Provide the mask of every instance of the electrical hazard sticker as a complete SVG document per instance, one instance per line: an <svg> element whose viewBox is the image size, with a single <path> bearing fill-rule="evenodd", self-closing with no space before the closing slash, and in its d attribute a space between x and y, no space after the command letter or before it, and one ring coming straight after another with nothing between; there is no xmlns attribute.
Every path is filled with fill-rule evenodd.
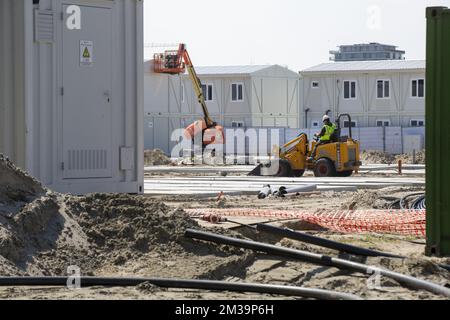
<svg viewBox="0 0 450 320"><path fill-rule="evenodd" d="M81 40L80 43L80 66L92 66L94 61L94 48L93 41Z"/></svg>

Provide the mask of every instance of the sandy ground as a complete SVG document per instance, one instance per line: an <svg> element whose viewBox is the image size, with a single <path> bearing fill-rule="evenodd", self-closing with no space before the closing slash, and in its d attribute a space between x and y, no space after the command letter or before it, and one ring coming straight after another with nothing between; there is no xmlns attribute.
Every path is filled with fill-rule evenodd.
<svg viewBox="0 0 450 320"><path fill-rule="evenodd" d="M348 209L383 208L389 202L381 196L398 197L416 190L398 187L384 190L361 190L357 192L328 192L260 200L253 196L227 196L219 200L215 198L200 199L193 197L160 197L96 194L80 197L57 194L44 189L40 184L4 161L0 161L0 173L3 180L0 189L0 272L1 276L24 275L67 275L67 266L78 265L83 275L157 277L218 280L289 285L326 289L355 294L366 299L443 299L428 292L408 289L393 280L382 278L379 287L370 289L369 276L252 252L227 246L219 246L185 238L183 234L186 227L223 233L230 236L251 239L333 256L338 256L386 268L432 281L450 287L450 273L437 264L450 264L450 260L424 257L424 239L397 235L365 234L344 234L307 229L310 233L334 240L406 256L405 260L386 258L370 258L342 255L335 251L254 232L250 228L228 223L217 225L191 219L183 210L187 208L259 208L288 209L299 208L313 211L325 208ZM281 296L190 290L164 289L148 285L136 287L96 287L73 290L62 287L0 287L0 299L255 299L287 299ZM301 230L303 225L297 221L271 221L275 224ZM260 222L241 218L242 223Z"/></svg>
<svg viewBox="0 0 450 320"><path fill-rule="evenodd" d="M251 195L235 196L223 196L219 202L217 197L210 197L206 198L186 195L187 196L148 196L172 206L186 209L189 208L247 208L262 209L278 209L282 210L297 209L301 209L314 211L320 209L379 209L386 208L390 198L398 198L411 193L424 192L424 187L407 187L390 187L377 190L361 190L354 192L345 191L339 192L332 191L322 192L317 192L295 195L289 195L284 198L276 197L271 197L264 199L260 199L256 196ZM383 199L384 195L388 197L388 201Z"/></svg>
<svg viewBox="0 0 450 320"><path fill-rule="evenodd" d="M242 259L229 263L225 269L220 267L221 261L220 257L214 257L218 267L214 273L199 275L204 268L197 255L182 261L179 257L163 258L159 260L160 264L166 265L167 271L153 273L150 269L142 270L137 274L162 276L168 274L180 277L192 275L204 279L212 278L233 281L291 285L327 289L356 294L367 299L441 299L443 298L424 291L410 290L401 286L395 281L385 278L381 278L381 287L374 289L369 289L368 275L354 274L334 268L324 267L262 255L256 255L250 254L246 259ZM194 290L161 289L156 287L143 285L137 288L101 287L96 287L74 290L58 287L14 287L0 288L0 298L5 299L225 299L229 300L234 299L285 299L285 297L253 294L241 294L229 292L209 292ZM410 258L404 261L394 259L382 258L357 259L358 261L380 266L426 279L445 285L449 285L450 277L448 272L440 269L433 263L422 255L424 247L417 239L382 235L343 235L320 233L323 237L381 250L407 254ZM337 256L336 252L288 240L274 240L270 242L309 251L323 253ZM137 275L132 269L139 261L132 261L120 270L97 271L97 275ZM181 270L175 271L174 263L184 263L188 261L198 266L193 275L191 267L185 265ZM152 259L145 259L150 264Z"/></svg>

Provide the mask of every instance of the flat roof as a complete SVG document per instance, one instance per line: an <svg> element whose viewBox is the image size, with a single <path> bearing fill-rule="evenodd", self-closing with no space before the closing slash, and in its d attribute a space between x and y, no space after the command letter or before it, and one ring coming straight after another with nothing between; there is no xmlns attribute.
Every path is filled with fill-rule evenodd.
<svg viewBox="0 0 450 320"><path fill-rule="evenodd" d="M418 70L425 70L425 60L379 60L375 61L359 61L337 62L325 63L314 66L301 71L302 74L313 73L347 72L378 71L395 71Z"/></svg>
<svg viewBox="0 0 450 320"><path fill-rule="evenodd" d="M241 75L250 74L263 70L272 66L273 65L241 65L237 66L201 66L195 67L196 71L198 75L230 75L237 74Z"/></svg>

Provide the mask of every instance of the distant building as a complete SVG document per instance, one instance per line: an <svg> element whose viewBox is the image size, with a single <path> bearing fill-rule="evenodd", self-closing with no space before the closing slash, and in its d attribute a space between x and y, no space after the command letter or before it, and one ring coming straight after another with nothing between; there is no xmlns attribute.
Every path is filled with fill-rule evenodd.
<svg viewBox="0 0 450 320"><path fill-rule="evenodd" d="M300 72L302 79L301 105L300 109L303 116L303 126L307 128L317 128L321 126L321 118L328 110L331 115L346 113L352 114L352 127L370 127L387 126L410 127L423 127L425 119L425 60L402 60L400 61L381 61L339 62L325 63L307 69Z"/></svg>
<svg viewBox="0 0 450 320"><path fill-rule="evenodd" d="M338 114L350 113L352 122L342 121L343 128L352 127L353 137L360 141L362 150L377 150L389 152L394 154L407 153L423 149L425 133L425 60L391 60L389 61L361 61L324 63L301 71L301 112L302 126L307 128L308 133L317 132L322 125L322 116L327 112L334 120ZM344 133L350 130L344 129Z"/></svg>
<svg viewBox="0 0 450 320"><path fill-rule="evenodd" d="M338 62L339 61L360 61L383 60L404 60L405 51L397 50L396 46L377 43L370 43L366 44L343 45L339 46L339 50L334 50L330 51L331 56L330 60Z"/></svg>

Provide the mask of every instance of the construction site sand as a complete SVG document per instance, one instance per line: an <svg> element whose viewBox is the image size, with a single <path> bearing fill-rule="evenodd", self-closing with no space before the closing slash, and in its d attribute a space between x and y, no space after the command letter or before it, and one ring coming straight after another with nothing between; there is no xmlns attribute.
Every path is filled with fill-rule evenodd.
<svg viewBox="0 0 450 320"><path fill-rule="evenodd" d="M382 289L368 290L366 275L352 274L332 268L324 267L257 254L225 246L217 246L185 239L182 235L186 228L202 228L176 206L185 207L199 205L188 199L152 198L140 196L94 194L83 197L64 195L48 191L35 180L16 168L4 158L0 156L0 275L66 275L66 268L71 265L80 266L83 275L116 276L149 276L176 278L194 278L292 285L336 290L356 294L368 299L437 299L442 298L424 291L415 291L404 288L394 281L382 279ZM115 288L97 287L74 290L58 287L0 287L0 298L7 299L236 299L262 299L285 298L267 295L177 290L165 290L147 284L134 288ZM445 259L429 259L424 257L422 240L405 237L373 234L349 235L314 231L321 236L370 248L406 255L411 258L403 262L382 258L367 259L370 263L446 285L450 283L449 273L438 267L436 263L450 263ZM337 252L293 241L253 233L246 228L241 228L236 232L217 229L217 225L210 225L209 230L239 237L245 236L253 239L335 256ZM352 193L347 193L343 199L342 194L308 195L310 205L318 199L331 206L341 206L345 199L351 199ZM224 205L237 204L254 208L257 199L227 197ZM286 208L305 199L292 197L285 199L265 199L274 206L285 202ZM204 206L217 206L216 199L201 201ZM299 227L298 222L282 223L292 227Z"/></svg>
<svg viewBox="0 0 450 320"><path fill-rule="evenodd" d="M417 151L414 160L412 154L404 154L394 155L387 152L379 151L374 151L369 150L361 152L360 156L362 163L377 164L388 164L397 163L399 159L405 164L425 164L425 151L423 150Z"/></svg>
<svg viewBox="0 0 450 320"><path fill-rule="evenodd" d="M415 153L415 163L418 164L425 164L426 156L425 150L421 150ZM402 162L407 164L409 163L413 163L413 156L410 154L402 154L396 156L396 160L402 160Z"/></svg>
<svg viewBox="0 0 450 320"><path fill-rule="evenodd" d="M289 195L284 198L273 196L264 199L260 199L255 195L230 196L226 195L222 197L218 202L217 197L210 197L206 198L187 195L166 196L152 196L152 198L174 207L181 207L185 209L204 208L242 208L265 209L277 209L281 210L300 209L311 211L316 211L326 209L382 209L387 208L389 201L383 197L394 198L398 198L411 193L424 192L424 187L417 186L396 186L373 190L371 189L363 189L355 192L349 191L339 191L311 192L309 193Z"/></svg>
<svg viewBox="0 0 450 320"><path fill-rule="evenodd" d="M144 165L148 166L169 165L173 164L173 163L170 159L162 150L158 149L154 149L152 150L145 150L144 153Z"/></svg>
<svg viewBox="0 0 450 320"><path fill-rule="evenodd" d="M247 254L235 249L196 243L183 237L186 228L199 228L197 223L180 210L175 210L162 203L145 197L120 194L93 194L83 197L79 197L54 193L44 189L38 182L17 169L8 161L1 156L0 161L1 184L2 188L0 208L0 275L67 275L67 267L74 265L79 267L84 275L118 275L175 276L183 278L207 277L215 273L220 266L232 263L238 264L248 259Z"/></svg>

